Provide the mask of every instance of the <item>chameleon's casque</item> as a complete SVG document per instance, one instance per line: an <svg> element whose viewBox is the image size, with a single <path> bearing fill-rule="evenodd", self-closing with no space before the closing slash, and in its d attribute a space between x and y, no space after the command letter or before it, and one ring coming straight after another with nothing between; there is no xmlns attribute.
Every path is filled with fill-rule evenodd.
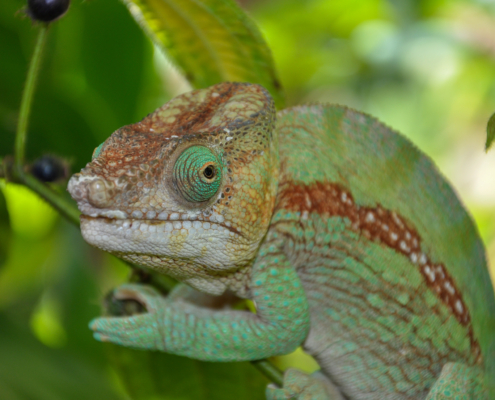
<svg viewBox="0 0 495 400"><path fill-rule="evenodd" d="M238 310L214 310L200 303L192 288L178 287L166 298L147 286L125 285L115 291L115 298L139 300L148 312L130 317L99 318L91 324L96 338L138 348L155 349L204 360L217 361L252 360L290 352L300 345L320 363L323 372L310 376L289 369L283 389L267 388L268 399L300 398L315 399L495 399L495 301L486 266L485 253L475 226L455 195L429 159L404 138L371 117L344 107L320 105L294 107L276 114L270 95L259 85L226 83L178 96L140 122L120 129L95 151L92 161L69 181L69 190L82 212L81 223L83 236L89 243L125 259L172 276L207 294L219 295L229 291L255 302L256 314Z"/></svg>

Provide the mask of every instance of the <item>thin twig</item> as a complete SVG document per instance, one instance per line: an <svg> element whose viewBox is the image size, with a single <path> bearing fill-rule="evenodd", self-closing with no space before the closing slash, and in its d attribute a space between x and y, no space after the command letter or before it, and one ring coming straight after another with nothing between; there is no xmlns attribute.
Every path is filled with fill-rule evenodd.
<svg viewBox="0 0 495 400"><path fill-rule="evenodd" d="M274 365L270 361L263 359L264 360L251 361L252 365L254 366L268 378L272 382L279 387L283 387L283 373Z"/></svg>
<svg viewBox="0 0 495 400"><path fill-rule="evenodd" d="M69 202L60 194L55 191L47 185L41 182L29 174L22 172L19 177L21 182L36 193L46 201L64 217L78 227L80 223L79 217L80 213L76 207Z"/></svg>
<svg viewBox="0 0 495 400"><path fill-rule="evenodd" d="M27 130L34 92L42 57L43 49L45 44L48 31L48 24L42 24L39 31L36 43L29 67L22 97L16 134L14 154L15 160L15 168L17 171L22 173L22 169L24 164L25 152L25 146L27 134Z"/></svg>
<svg viewBox="0 0 495 400"><path fill-rule="evenodd" d="M57 210L61 214L70 221L78 226L79 224L79 213L77 209L51 188L24 171L25 157L25 148L27 136L27 129L33 101L34 93L41 63L43 51L45 45L49 27L48 24L41 24L29 67L22 97L15 140L13 173L15 180L23 184L35 192Z"/></svg>

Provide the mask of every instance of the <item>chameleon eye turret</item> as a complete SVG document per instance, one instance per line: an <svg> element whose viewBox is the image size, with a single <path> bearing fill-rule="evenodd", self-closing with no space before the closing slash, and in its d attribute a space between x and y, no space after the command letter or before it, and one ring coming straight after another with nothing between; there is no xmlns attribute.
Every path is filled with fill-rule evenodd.
<svg viewBox="0 0 495 400"><path fill-rule="evenodd" d="M186 200L193 203L198 203L208 201L217 193L222 181L222 167L221 160L213 151L206 147L202 146L193 146L187 148L180 154L175 163L173 170L173 176L172 178L173 184L181 196Z"/></svg>

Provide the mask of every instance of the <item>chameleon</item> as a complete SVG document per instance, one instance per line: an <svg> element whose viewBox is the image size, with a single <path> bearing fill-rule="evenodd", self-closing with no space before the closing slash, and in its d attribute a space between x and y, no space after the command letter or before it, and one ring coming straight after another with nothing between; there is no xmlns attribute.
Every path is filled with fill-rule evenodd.
<svg viewBox="0 0 495 400"><path fill-rule="evenodd" d="M146 311L129 316L99 316L89 324L96 339L139 349L158 350L201 360L222 362L253 360L290 353L300 346L317 361L322 369L312 375L288 368L281 388L269 384L266 390L267 399L495 399L495 302L483 246L474 223L451 188L431 160L404 137L368 115L343 106L318 104L297 106L276 112L271 96L262 86L244 83L223 83L177 96L139 122L118 129L94 151L92 161L69 181L68 189L81 211L81 231L86 242L125 260L172 277L182 282L166 297L147 284L125 284L113 290L115 299L137 301ZM215 299L229 296L252 300L256 311L211 306Z"/></svg>

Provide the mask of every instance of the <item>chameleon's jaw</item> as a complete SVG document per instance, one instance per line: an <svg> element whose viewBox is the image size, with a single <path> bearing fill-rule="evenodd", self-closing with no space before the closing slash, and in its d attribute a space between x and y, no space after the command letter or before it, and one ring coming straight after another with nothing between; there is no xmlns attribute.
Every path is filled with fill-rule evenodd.
<svg viewBox="0 0 495 400"><path fill-rule="evenodd" d="M240 250L245 247L250 247L239 242L240 236L229 228L217 223L202 221L177 220L171 221L159 221L124 219L99 218L81 215L81 230L84 238L88 243L125 259L156 269L165 268L178 259L184 260L191 264L198 264L212 269L221 270L230 269L234 265L238 264L240 260L233 258L234 249Z"/></svg>

